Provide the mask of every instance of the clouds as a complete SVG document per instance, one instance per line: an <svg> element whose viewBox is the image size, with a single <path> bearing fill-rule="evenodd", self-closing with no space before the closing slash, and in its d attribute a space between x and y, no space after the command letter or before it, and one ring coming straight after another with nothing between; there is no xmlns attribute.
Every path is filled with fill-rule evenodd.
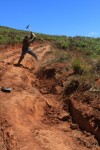
<svg viewBox="0 0 100 150"><path fill-rule="evenodd" d="M90 37L98 37L100 34L97 32L91 32L87 35Z"/></svg>

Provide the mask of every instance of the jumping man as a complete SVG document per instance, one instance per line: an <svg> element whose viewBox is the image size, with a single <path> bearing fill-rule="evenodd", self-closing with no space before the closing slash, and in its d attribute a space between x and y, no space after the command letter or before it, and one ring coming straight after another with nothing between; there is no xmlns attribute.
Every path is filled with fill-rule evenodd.
<svg viewBox="0 0 100 150"><path fill-rule="evenodd" d="M31 42L32 43L34 40L35 42L36 37L34 33L31 32L31 33L30 37L26 36L24 38L22 44L22 52L20 57L18 61L18 64L16 65L20 65L20 64L24 58L24 57L27 53L31 55L37 60L37 54L36 56L35 52L32 52L34 51L29 48Z"/></svg>

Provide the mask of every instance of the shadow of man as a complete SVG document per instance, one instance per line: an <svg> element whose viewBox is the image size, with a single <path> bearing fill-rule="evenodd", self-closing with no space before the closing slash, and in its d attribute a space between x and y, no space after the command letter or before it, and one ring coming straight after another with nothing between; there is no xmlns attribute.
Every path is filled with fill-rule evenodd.
<svg viewBox="0 0 100 150"><path fill-rule="evenodd" d="M31 71L33 70L33 68L31 69L27 67L22 64L14 64L15 67L20 67L28 70Z"/></svg>

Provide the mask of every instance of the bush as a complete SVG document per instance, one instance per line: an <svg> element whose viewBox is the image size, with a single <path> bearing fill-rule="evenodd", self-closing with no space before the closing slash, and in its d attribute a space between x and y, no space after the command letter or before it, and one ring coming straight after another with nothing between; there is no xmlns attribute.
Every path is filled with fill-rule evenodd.
<svg viewBox="0 0 100 150"><path fill-rule="evenodd" d="M79 59L75 59L72 63L72 67L75 74L82 74L84 71L82 63Z"/></svg>
<svg viewBox="0 0 100 150"><path fill-rule="evenodd" d="M99 73L100 71L100 59L99 59L96 64L96 68Z"/></svg>

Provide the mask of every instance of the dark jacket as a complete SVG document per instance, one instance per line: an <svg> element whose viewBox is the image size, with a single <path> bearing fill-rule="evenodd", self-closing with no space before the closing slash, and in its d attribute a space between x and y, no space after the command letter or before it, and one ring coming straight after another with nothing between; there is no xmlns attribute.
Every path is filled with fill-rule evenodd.
<svg viewBox="0 0 100 150"><path fill-rule="evenodd" d="M32 43L35 39L36 38L32 35L31 34L30 38L26 36L25 37L23 40L22 45L22 51L27 51L30 45L30 43Z"/></svg>

